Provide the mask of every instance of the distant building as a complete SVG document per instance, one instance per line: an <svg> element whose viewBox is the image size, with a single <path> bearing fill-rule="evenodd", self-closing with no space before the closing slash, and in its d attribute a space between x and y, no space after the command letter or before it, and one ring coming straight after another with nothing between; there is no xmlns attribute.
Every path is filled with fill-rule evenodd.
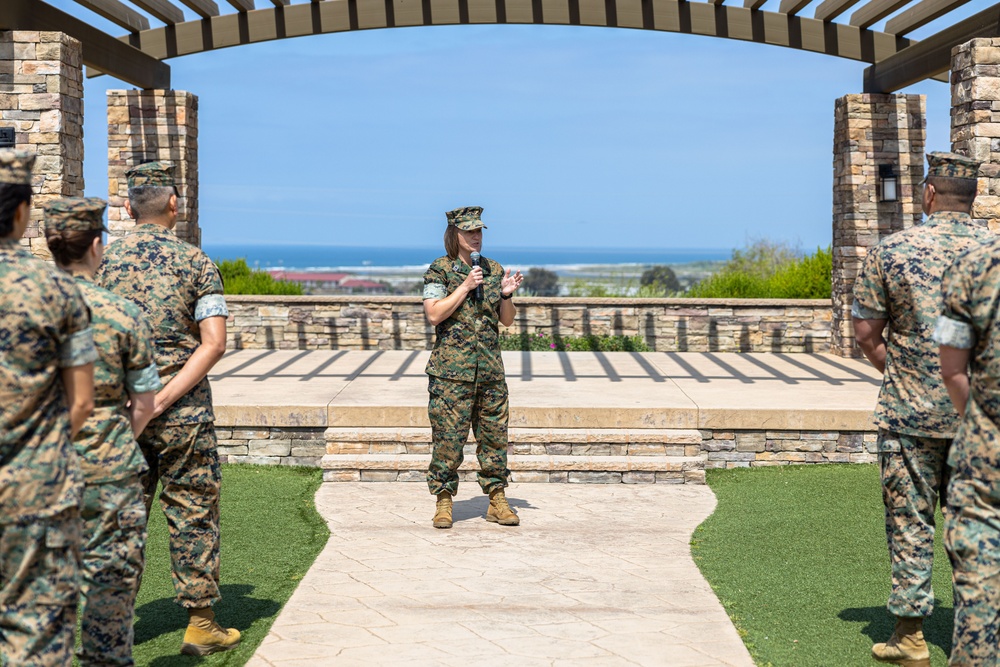
<svg viewBox="0 0 1000 667"><path fill-rule="evenodd" d="M342 292L355 294L358 293L368 294L385 293L389 291L389 286L383 283L362 279L349 279L340 282L339 287Z"/></svg>
<svg viewBox="0 0 1000 667"><path fill-rule="evenodd" d="M313 272L301 272L270 269L267 270L274 279L300 283L306 291L318 290L327 291L336 290L344 280L351 276L347 273Z"/></svg>

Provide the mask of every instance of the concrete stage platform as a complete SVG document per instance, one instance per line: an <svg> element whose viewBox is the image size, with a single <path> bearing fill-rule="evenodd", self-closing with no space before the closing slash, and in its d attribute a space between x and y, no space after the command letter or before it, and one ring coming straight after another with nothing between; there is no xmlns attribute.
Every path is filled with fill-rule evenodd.
<svg viewBox="0 0 1000 667"><path fill-rule="evenodd" d="M705 467L872 460L874 430L871 417L882 377L865 362L826 354L738 353L504 352L510 396L512 468L519 481L701 482ZM266 463L321 463L330 481L388 481L421 479L430 453L425 366L429 351L304 351L244 350L229 352L211 373L222 450L233 460L256 460ZM465 461L470 480L475 460ZM296 439L313 444L295 446Z"/></svg>

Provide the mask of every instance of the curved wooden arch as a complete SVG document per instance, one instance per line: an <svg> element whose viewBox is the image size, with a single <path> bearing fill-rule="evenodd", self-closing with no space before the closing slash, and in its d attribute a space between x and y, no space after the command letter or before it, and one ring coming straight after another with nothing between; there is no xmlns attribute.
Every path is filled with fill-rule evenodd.
<svg viewBox="0 0 1000 667"><path fill-rule="evenodd" d="M159 60L247 44L302 36L371 29L464 24L532 24L593 26L651 30L734 39L803 50L870 63L888 58L916 41L855 26L791 15L712 3L675 0L316 0L308 4L298 4L216 16L142 31L122 37L122 41Z"/></svg>

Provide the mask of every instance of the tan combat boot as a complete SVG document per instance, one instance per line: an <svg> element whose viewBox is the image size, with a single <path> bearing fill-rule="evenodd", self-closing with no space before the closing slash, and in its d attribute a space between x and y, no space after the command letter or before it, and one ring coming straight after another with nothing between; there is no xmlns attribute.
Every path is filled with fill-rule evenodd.
<svg viewBox="0 0 1000 667"><path fill-rule="evenodd" d="M239 645L241 640L241 634L238 630L222 628L214 619L214 613L210 607L196 609L189 609L189 624L185 633L181 649L182 654L201 656L233 649Z"/></svg>
<svg viewBox="0 0 1000 667"><path fill-rule="evenodd" d="M485 519L488 521L497 523L501 525L519 525L519 518L515 512L511 509L507 501L503 487L490 492L490 502Z"/></svg>
<svg viewBox="0 0 1000 667"><path fill-rule="evenodd" d="M930 667L929 653L922 631L923 618L898 618L894 632L887 642L875 644L872 648L872 656L875 660L905 667Z"/></svg>
<svg viewBox="0 0 1000 667"><path fill-rule="evenodd" d="M452 515L453 503L451 494L447 492L440 492L437 496L436 510L433 519L433 526L436 528L447 529L452 527L453 522Z"/></svg>

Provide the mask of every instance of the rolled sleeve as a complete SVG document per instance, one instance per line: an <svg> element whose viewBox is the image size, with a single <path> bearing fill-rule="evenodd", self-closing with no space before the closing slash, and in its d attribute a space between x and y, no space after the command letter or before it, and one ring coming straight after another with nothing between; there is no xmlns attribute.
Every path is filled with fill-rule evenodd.
<svg viewBox="0 0 1000 667"><path fill-rule="evenodd" d="M69 335L59 349L59 368L68 368L80 366L95 362L99 357L93 339L92 331L89 327Z"/></svg>
<svg viewBox="0 0 1000 667"><path fill-rule="evenodd" d="M224 317L228 317L229 313L223 294L209 294L199 298L196 303L195 312L195 321L199 322L210 317L220 316Z"/></svg>
<svg viewBox="0 0 1000 667"><path fill-rule="evenodd" d="M851 314L853 318L867 320L879 320L888 319L888 313L883 311L863 306L860 302L854 301L851 310Z"/></svg>
<svg viewBox="0 0 1000 667"><path fill-rule="evenodd" d="M159 391L163 386L160 380L157 365L153 363L143 369L127 371L125 380L126 388L130 394L136 394Z"/></svg>
<svg viewBox="0 0 1000 667"><path fill-rule="evenodd" d="M447 291L444 285L440 283L428 283L424 285L423 294L423 300L432 299L441 299L447 297Z"/></svg>
<svg viewBox="0 0 1000 667"><path fill-rule="evenodd" d="M967 323L955 320L943 315L938 318L936 326L932 336L934 341L940 345L960 349L971 349L975 344L975 335L972 326Z"/></svg>

